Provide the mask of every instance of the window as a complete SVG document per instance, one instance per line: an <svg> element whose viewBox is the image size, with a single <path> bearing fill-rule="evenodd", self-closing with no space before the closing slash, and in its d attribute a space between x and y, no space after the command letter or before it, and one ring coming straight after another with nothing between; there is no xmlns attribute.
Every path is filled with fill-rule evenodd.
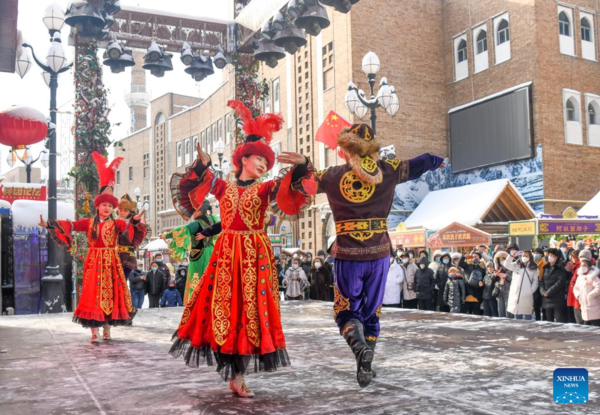
<svg viewBox="0 0 600 415"><path fill-rule="evenodd" d="M189 138L185 140L185 165L186 165L190 163L190 140Z"/></svg>
<svg viewBox="0 0 600 415"><path fill-rule="evenodd" d="M230 114L227 114L225 117L225 144L228 144L230 140L230 126L231 118Z"/></svg>
<svg viewBox="0 0 600 415"><path fill-rule="evenodd" d="M593 104L591 102L588 106L589 124L592 125L597 125L597 122L596 111Z"/></svg>
<svg viewBox="0 0 600 415"><path fill-rule="evenodd" d="M206 141L205 132L201 132L201 147L203 151L206 151Z"/></svg>
<svg viewBox="0 0 600 415"><path fill-rule="evenodd" d="M477 38L477 54L485 53L488 49L487 42L487 33L485 30L481 30L478 35Z"/></svg>
<svg viewBox="0 0 600 415"><path fill-rule="evenodd" d="M494 48L495 64L497 65L511 59L511 54L509 20L509 14L507 13L497 17L493 21L495 41L496 47Z"/></svg>
<svg viewBox="0 0 600 415"><path fill-rule="evenodd" d="M600 147L600 121L599 117L600 111L600 96L587 93L589 94L585 94L585 100L587 107L587 115L588 125L586 130L587 132L587 142L588 146L593 147Z"/></svg>
<svg viewBox="0 0 600 415"><path fill-rule="evenodd" d="M177 143L176 148L176 163L177 167L179 167L183 164L182 153L182 143L181 141Z"/></svg>
<svg viewBox="0 0 600 415"><path fill-rule="evenodd" d="M582 20L581 18L581 33L582 41L592 42L591 27L591 26L588 19L587 18L583 18Z"/></svg>
<svg viewBox="0 0 600 415"><path fill-rule="evenodd" d="M567 108L567 121L578 121L576 118L576 113L575 106L572 99L569 99L567 102L566 106Z"/></svg>
<svg viewBox="0 0 600 415"><path fill-rule="evenodd" d="M212 140L211 129L209 126L206 130L206 150L205 150L209 155L211 152Z"/></svg>
<svg viewBox="0 0 600 415"><path fill-rule="evenodd" d="M191 152L194 153L196 150L198 142L198 136L194 136L193 139L193 143L191 148Z"/></svg>
<svg viewBox="0 0 600 415"><path fill-rule="evenodd" d="M279 113L281 111L280 106L280 81L278 77L273 83L273 110L275 113Z"/></svg>
<svg viewBox="0 0 600 415"><path fill-rule="evenodd" d="M143 178L145 179L149 178L149 153L145 153L144 155L143 153Z"/></svg>
<svg viewBox="0 0 600 415"><path fill-rule="evenodd" d="M120 171L117 171L116 174L116 184L119 185L120 185L121 180L120 179Z"/></svg>
<svg viewBox="0 0 600 415"><path fill-rule="evenodd" d="M265 113L270 113L271 111L271 96L272 90L266 93L265 100Z"/></svg>
<svg viewBox="0 0 600 415"><path fill-rule="evenodd" d="M129 181L131 182L133 179L133 168L131 165L129 168Z"/></svg>
<svg viewBox="0 0 600 415"><path fill-rule="evenodd" d="M220 118L217 122L217 132L218 140L216 141L222 140L222 121Z"/></svg>
<svg viewBox="0 0 600 415"><path fill-rule="evenodd" d="M497 44L500 45L506 42L509 42L510 40L509 26L507 20L503 19L498 26Z"/></svg>
<svg viewBox="0 0 600 415"><path fill-rule="evenodd" d="M559 31L560 35L567 36L571 37L570 22L569 18L567 15L564 11L559 13Z"/></svg>
<svg viewBox="0 0 600 415"><path fill-rule="evenodd" d="M159 125L165 122L165 117L163 113L162 112L158 114L157 115L155 119L155 125Z"/></svg>
<svg viewBox="0 0 600 415"><path fill-rule="evenodd" d="M463 62L467 60L467 45L465 40L462 40L459 44L457 52L457 56L458 62L459 63Z"/></svg>
<svg viewBox="0 0 600 415"><path fill-rule="evenodd" d="M213 143L216 143L218 139L217 134L216 123L212 125L212 133Z"/></svg>

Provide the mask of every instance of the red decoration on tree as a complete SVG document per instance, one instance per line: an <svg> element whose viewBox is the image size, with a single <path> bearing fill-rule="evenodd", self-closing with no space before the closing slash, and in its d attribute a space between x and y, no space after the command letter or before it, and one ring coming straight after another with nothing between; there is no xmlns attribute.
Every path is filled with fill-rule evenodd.
<svg viewBox="0 0 600 415"><path fill-rule="evenodd" d="M27 146L40 142L47 136L48 130L46 117L42 113L35 109L21 106L17 106L0 112L0 143L15 149L23 149Z"/></svg>

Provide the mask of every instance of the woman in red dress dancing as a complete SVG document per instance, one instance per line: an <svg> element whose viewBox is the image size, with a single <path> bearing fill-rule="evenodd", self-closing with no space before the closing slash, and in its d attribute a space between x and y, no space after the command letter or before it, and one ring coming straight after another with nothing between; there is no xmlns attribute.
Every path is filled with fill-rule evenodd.
<svg viewBox="0 0 600 415"><path fill-rule="evenodd" d="M280 115L264 114L255 119L240 101L231 101L227 104L236 110L244 121L245 143L238 146L233 153L233 163L237 170L235 183L215 178L209 167L211 158L198 147L198 158L185 174L175 174L170 181L175 208L186 221L201 206L208 193L214 194L220 205L222 230L209 263L186 306L170 352L175 358L183 355L187 366L198 367L202 362L211 365L217 362L217 370L225 381L230 380L230 390L242 397L254 397L253 392L245 385L244 374L252 370L269 372L290 364L281 323L277 273L270 241L264 229L265 212L269 206L278 213L293 217L310 204L317 187L307 167L309 159L297 153L284 153L277 158L279 162L295 165L278 179L266 181L257 180L273 167L275 155L269 144L272 134L281 128L283 121Z"/></svg>
<svg viewBox="0 0 600 415"><path fill-rule="evenodd" d="M95 151L92 155L100 176L100 192L93 202L97 212L94 218L81 219L74 222L67 220L57 220L51 223L45 222L40 215L40 226L47 228L50 235L57 244L72 248L72 232L86 232L89 246L83 269L83 284L81 296L73 317L73 322L80 324L85 328L91 328L92 336L91 343L99 343L99 327L103 327L103 340L111 340L110 326L129 324L137 310L133 307L123 268L116 249L119 234L130 231L129 226L136 226L136 232L146 234L146 229L140 222L141 214L133 217L130 224L120 219L113 219L112 212L118 204L117 198L113 196L113 191L115 172L123 158L117 158L107 167L107 160Z"/></svg>

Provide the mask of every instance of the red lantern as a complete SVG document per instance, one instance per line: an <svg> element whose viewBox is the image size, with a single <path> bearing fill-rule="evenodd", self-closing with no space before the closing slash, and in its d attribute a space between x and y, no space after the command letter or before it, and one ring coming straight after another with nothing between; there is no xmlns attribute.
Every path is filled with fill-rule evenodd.
<svg viewBox="0 0 600 415"><path fill-rule="evenodd" d="M47 136L48 130L46 117L42 113L35 109L28 107L16 106L0 112L0 143L10 147L16 150L23 149L27 146L40 142Z"/></svg>

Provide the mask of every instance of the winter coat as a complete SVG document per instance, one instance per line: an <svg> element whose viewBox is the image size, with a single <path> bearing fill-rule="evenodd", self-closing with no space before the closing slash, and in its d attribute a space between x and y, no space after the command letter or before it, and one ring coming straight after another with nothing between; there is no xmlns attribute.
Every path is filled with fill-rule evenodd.
<svg viewBox="0 0 600 415"><path fill-rule="evenodd" d="M311 261L303 261L300 266L301 266L307 276L309 275L312 267L312 265Z"/></svg>
<svg viewBox="0 0 600 415"><path fill-rule="evenodd" d="M417 295L415 289L415 274L418 269L417 265L413 262L409 262L406 266L402 264L403 265L399 265L403 268L404 274L404 279L402 287L403 295L403 300L413 300L417 298Z"/></svg>
<svg viewBox="0 0 600 415"><path fill-rule="evenodd" d="M534 298L539 282L539 273L537 266L533 269L527 267L523 268L514 258L508 257L504 264L505 267L512 272L512 281L506 311L515 315L531 315L533 310Z"/></svg>
<svg viewBox="0 0 600 415"><path fill-rule="evenodd" d="M155 271L150 271L145 275L147 275L146 284L146 290L148 294L153 295L157 295L162 294L165 289L165 281L164 274L159 270Z"/></svg>
<svg viewBox="0 0 600 415"><path fill-rule="evenodd" d="M136 269L133 270L132 270L128 277L130 286L130 290L145 290L146 288L146 282L140 278L144 275L144 273Z"/></svg>
<svg viewBox="0 0 600 415"><path fill-rule="evenodd" d="M425 269L422 269L419 267L415 274L415 291L419 300L431 300L433 296L433 292L435 287L435 279L433 270L427 268L429 262L425 259L420 261L420 265L425 265Z"/></svg>
<svg viewBox="0 0 600 415"><path fill-rule="evenodd" d="M567 298L567 305L574 308L579 310L581 309L580 305L573 292L574 287L579 274L579 269L581 265L581 262L577 262L574 266L572 274L572 277L569 282Z"/></svg>
<svg viewBox="0 0 600 415"><path fill-rule="evenodd" d="M483 281L484 283L483 292L483 296L482 296L484 300L489 299L496 298L500 289L496 290L496 295L494 295L494 291L498 285L500 281L500 277L496 276L493 271L487 271Z"/></svg>
<svg viewBox="0 0 600 415"><path fill-rule="evenodd" d="M483 286L479 286L483 281L484 275L486 271L485 266L482 261L474 265L471 261L466 261L463 259L460 264L465 272L466 292L467 296L471 296L475 298L478 302L482 302L483 296Z"/></svg>
<svg viewBox="0 0 600 415"><path fill-rule="evenodd" d="M304 299L304 290L310 285L308 281L305 273L302 267L299 266L295 269L291 267L286 271L285 277L282 283L283 287L286 288L286 295L289 297L297 297L302 296Z"/></svg>
<svg viewBox="0 0 600 415"><path fill-rule="evenodd" d="M443 265L441 262L437 262L435 261L435 257L438 256L440 256L440 261L441 261L441 258L444 253L442 251L438 250L436 250L433 255L433 259L431 263L430 263L428 267L434 272L434 277L437 272L439 268Z"/></svg>
<svg viewBox="0 0 600 415"><path fill-rule="evenodd" d="M446 285L444 289L443 299L445 304L451 308L456 307L460 307L465 301L466 292L464 280L461 276L457 276L453 277L449 276L447 280Z"/></svg>
<svg viewBox="0 0 600 415"><path fill-rule="evenodd" d="M512 278L512 271L508 270L500 263L499 258L502 256L508 259L510 256L507 252L503 251L498 251L494 256L494 262L496 270L500 273L506 275L504 282L500 287L499 291L498 296L504 298L505 300L508 298L510 290Z"/></svg>
<svg viewBox="0 0 600 415"><path fill-rule="evenodd" d="M404 269L394 260L390 266L386 281L384 295L383 300L383 304L388 305L393 305L400 304L401 300L402 289L402 285L404 280Z"/></svg>
<svg viewBox="0 0 600 415"><path fill-rule="evenodd" d="M176 287L179 292L183 292L185 288L187 278L187 269L185 268L180 268L176 273L176 278L175 276L176 283ZM182 270L186 271L182 276L181 273Z"/></svg>
<svg viewBox="0 0 600 415"><path fill-rule="evenodd" d="M584 321L600 320L600 270L597 268L592 268L587 275L579 274L574 289L574 294L581 306L582 317Z"/></svg>
<svg viewBox="0 0 600 415"><path fill-rule="evenodd" d="M313 268L310 272L309 276L310 288L309 298L313 300L328 301L333 301L333 299L329 298L330 288L333 283L333 279L330 271L326 266L322 265L319 269Z"/></svg>
<svg viewBox="0 0 600 415"><path fill-rule="evenodd" d="M166 289L171 278L171 276L169 268L165 262L160 262L162 263L156 265L158 265L158 271L159 271L163 274L164 284L164 289Z"/></svg>
<svg viewBox="0 0 600 415"><path fill-rule="evenodd" d="M542 308L564 307L566 291L565 286L567 278L567 272L564 266L564 262L558 258L555 267L548 263L544 268L544 273L540 283L540 292L543 298L542 303Z"/></svg>
<svg viewBox="0 0 600 415"><path fill-rule="evenodd" d="M447 303L444 300L444 293L446 285L448 278L448 270L453 266L450 264L441 264L435 276L435 283L438 289L436 304L438 306L443 306Z"/></svg>
<svg viewBox="0 0 600 415"><path fill-rule="evenodd" d="M178 290L174 287L170 287L165 290L161 298L160 305L162 307L170 307L183 306L183 302L180 294Z"/></svg>

